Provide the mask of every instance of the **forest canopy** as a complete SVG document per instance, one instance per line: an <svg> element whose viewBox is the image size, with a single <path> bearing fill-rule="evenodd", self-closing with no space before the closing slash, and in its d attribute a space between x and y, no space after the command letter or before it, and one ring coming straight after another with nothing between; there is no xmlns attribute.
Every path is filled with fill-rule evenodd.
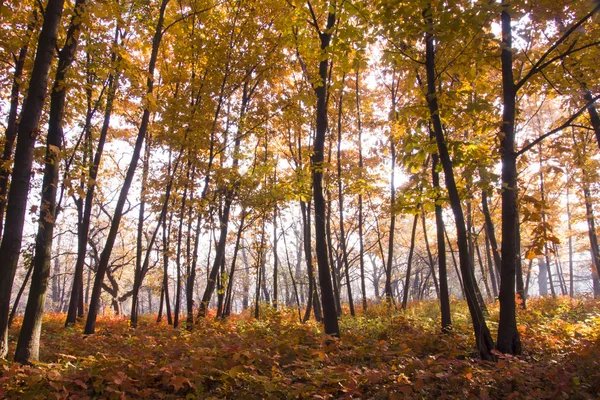
<svg viewBox="0 0 600 400"><path fill-rule="evenodd" d="M226 320L236 314L268 321L277 313L310 324L312 317L331 341L344 335L349 316L366 315L370 308L396 316L423 302L439 305L435 317L440 334L454 334L453 307L463 306L475 356L485 361L511 360L527 351L520 338L530 297L600 297L600 253L594 215L598 214L600 122L596 106L600 97L600 1L414 1L136 0L0 1L0 129L2 152L0 169L0 356L25 364L39 360L44 314L53 311L52 330L60 316L66 328L91 336L110 314L129 319L131 330L150 318L187 332L207 331L206 319ZM17 315L19 330L9 341L9 328ZM173 384L174 389L193 386L189 380Z"/></svg>

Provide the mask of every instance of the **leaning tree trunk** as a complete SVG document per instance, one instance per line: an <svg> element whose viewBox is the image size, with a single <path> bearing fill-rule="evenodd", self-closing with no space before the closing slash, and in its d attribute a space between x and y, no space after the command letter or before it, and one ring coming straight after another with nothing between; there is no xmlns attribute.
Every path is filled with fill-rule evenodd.
<svg viewBox="0 0 600 400"><path fill-rule="evenodd" d="M51 258L56 212L56 199L62 142L66 95L68 86L64 84L76 52L84 8L85 0L76 0L74 7L74 12L65 39L65 45L59 53L59 59L53 86L50 97L50 110L46 145L45 166L41 194L41 200L33 261L33 270L28 300L15 354L15 362L26 363L39 360L39 350L42 321L51 266Z"/></svg>
<svg viewBox="0 0 600 400"><path fill-rule="evenodd" d="M96 184L97 175L110 123L114 101L119 81L119 72L109 74L108 83L108 90L103 123L94 158L89 168L89 176L88 185L83 206L83 215L80 223L78 223L78 240L77 255L68 311L65 326L67 326L75 324L79 307L83 299L83 274L87 252L87 246L91 219L91 215ZM117 62L117 56L115 51L111 56L111 61L114 66ZM118 38L118 33L119 29L117 27L112 45L116 46Z"/></svg>
<svg viewBox="0 0 600 400"><path fill-rule="evenodd" d="M0 358L5 358L8 350L8 320L10 308L10 299L13 282L19 259L29 187L30 178L32 173L33 152L37 134L37 130L47 89L48 76L56 45L58 31L63 8L64 0L49 0L46 7L43 26L38 41L38 46L29 84L27 100L23 106L18 131L11 185L8 195L3 239L0 248Z"/></svg>
<svg viewBox="0 0 600 400"><path fill-rule="evenodd" d="M104 249L101 254L100 261L94 282L84 334L93 334L95 330L96 321L103 282L112 252L123 214L123 210L135 173L148 128L150 117L150 104L146 104L143 113L142 118L132 156L119 196ZM149 62L147 84L147 97L152 97L154 82L154 72L158 56L158 52L163 34L163 26L165 10L169 0L161 0L160 9L156 28L152 44L152 50Z"/></svg>
<svg viewBox="0 0 600 400"><path fill-rule="evenodd" d="M474 277L473 268L469 261L467 234L466 226L460 198L454 176L453 168L443 131L436 93L436 77L435 66L432 10L429 8L424 11L424 16L428 25L428 29L426 33L426 60L427 82L427 100L434 133L438 147L438 151L444 172L445 180L456 225L460 267L463 279L463 284L466 298L472 320L475 337L480 356L486 360L494 359L491 352L495 347L485 320L484 313L477 300L477 284Z"/></svg>

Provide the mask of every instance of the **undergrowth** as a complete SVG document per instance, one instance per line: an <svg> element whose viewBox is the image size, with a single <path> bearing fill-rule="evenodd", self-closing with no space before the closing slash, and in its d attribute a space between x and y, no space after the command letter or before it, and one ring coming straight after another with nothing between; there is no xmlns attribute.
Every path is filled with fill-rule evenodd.
<svg viewBox="0 0 600 400"><path fill-rule="evenodd" d="M212 319L202 320L189 331L154 323L154 317L143 317L137 329L130 328L126 319L111 317L99 318L96 335L81 335L82 325L64 329L64 314L47 314L44 321L40 362L28 367L8 361L0 361L0 398L20 399L151 398L161 399L278 398L361 398L384 399L411 398L597 398L600 394L600 303L592 299L546 298L528 301L528 310L519 310L517 323L525 353L517 357L501 355L497 363L481 361L474 357L474 343L466 303L452 301L454 330L447 334L440 333L439 308L435 302L413 303L404 311L391 310L384 305L372 305L355 317L343 316L340 321L341 339L328 337L317 322L299 323L297 310L267 310L258 321L245 314L222 321ZM498 316L498 304L490 304L489 326L495 332ZM10 335L12 350L20 323L18 319Z"/></svg>

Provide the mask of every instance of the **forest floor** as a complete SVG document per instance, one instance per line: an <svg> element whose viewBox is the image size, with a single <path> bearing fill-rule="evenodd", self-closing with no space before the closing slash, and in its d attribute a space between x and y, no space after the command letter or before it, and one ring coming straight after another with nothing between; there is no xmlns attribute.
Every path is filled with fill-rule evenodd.
<svg viewBox="0 0 600 400"><path fill-rule="evenodd" d="M528 301L528 311L519 311L518 322L524 355L513 357L500 355L497 363L480 361L474 355L474 343L466 305L458 300L452 303L454 330L448 334L440 333L437 303L431 302L414 304L405 312L387 310L384 306L374 306L354 318L347 316L340 318L341 340L325 337L318 323L300 324L297 312L268 310L259 321L244 314L221 322L209 318L194 326L193 332L155 323L150 317L144 318L137 329L130 328L126 319L100 317L95 335L83 336L81 325L67 329L63 328L64 314L48 314L44 321L40 356L41 362L26 367L9 361L0 361L0 398L21 399L148 398L152 399L199 398L203 399L358 398L366 399L439 398L491 399L496 398L563 398L588 399L600 397L600 302L588 299L557 298ZM497 327L498 306L491 304L489 325L494 334ZM10 334L10 346L13 350L20 322L18 319Z"/></svg>

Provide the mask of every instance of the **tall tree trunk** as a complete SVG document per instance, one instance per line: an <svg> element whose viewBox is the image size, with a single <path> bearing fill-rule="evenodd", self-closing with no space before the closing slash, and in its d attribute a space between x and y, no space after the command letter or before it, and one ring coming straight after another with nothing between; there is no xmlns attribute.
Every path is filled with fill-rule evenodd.
<svg viewBox="0 0 600 400"><path fill-rule="evenodd" d="M58 31L63 8L64 0L49 0L46 7L43 26L38 41L38 46L29 84L27 99L22 109L18 131L11 185L8 193L4 231L0 248L0 358L5 358L8 350L8 320L10 308L10 299L12 287L20 253L29 187L30 177L32 172L33 152L41 113L46 95L48 76L56 45Z"/></svg>
<svg viewBox="0 0 600 400"><path fill-rule="evenodd" d="M94 282L88 315L84 332L86 334L93 334L95 330L96 321L103 282L121 221L123 210L135 173L149 124L150 116L150 104L145 105L132 156L119 196L104 249L101 254L100 261ZM148 70L147 87L147 92L148 97L152 97L154 82L154 72L158 56L158 53L163 34L163 26L165 10L169 0L162 0L160 6L159 14L156 28L153 40L151 53Z"/></svg>
<svg viewBox="0 0 600 400"><path fill-rule="evenodd" d="M311 159L312 168L313 196L315 216L316 253L323 310L325 333L334 336L339 336L339 328L327 252L326 231L325 221L326 217L325 203L322 184L323 176L324 146L328 124L327 107L328 89L327 84L329 60L327 56L322 58L319 64L319 84L313 88L317 98L316 125L316 133L313 146L313 153ZM321 44L320 48L323 54L327 54L327 50L330 44L333 29L336 20L335 3L331 2L325 29L321 32L318 28L318 22L315 17L314 23L318 31Z"/></svg>
<svg viewBox="0 0 600 400"><path fill-rule="evenodd" d="M0 164L0 239L2 236L4 225L5 209L7 201L7 197L11 161L15 139L16 139L18 126L17 120L18 114L19 98L23 71L28 52L30 40L38 18L37 10L34 9L29 21L23 43L16 61L13 75L9 109L4 138L4 147Z"/></svg>
<svg viewBox="0 0 600 400"><path fill-rule="evenodd" d="M275 203L273 210L273 305L276 310L278 306L278 299L279 295L278 290L278 261L277 246L278 242L277 231L277 204ZM274 181L276 181L276 174L274 177Z"/></svg>
<svg viewBox="0 0 600 400"><path fill-rule="evenodd" d="M185 184L181 202L179 223L178 227L177 236L176 265L176 274L177 272L176 285L175 304L173 325L176 329L179 325L179 317L181 306L182 278L182 272L181 259L182 251L183 229L183 224L185 217L186 204L187 198L188 188L190 177L191 163L188 159Z"/></svg>
<svg viewBox="0 0 600 400"><path fill-rule="evenodd" d="M390 195L390 221L387 263L385 270L386 276L385 289L384 293L385 293L386 300L389 305L393 304L393 297L391 285L392 269L394 246L395 227L396 217L394 210L395 200L395 161L396 156L395 151L395 144L393 138L390 136L391 164Z"/></svg>
<svg viewBox="0 0 600 400"><path fill-rule="evenodd" d="M367 311L366 283L365 276L364 253L364 232L363 199L362 188L360 188L358 196L358 217L359 249L360 280L361 284L362 300L363 311ZM359 160L359 178L362 183L363 177L363 159L362 136L362 125L361 114L360 95L359 74L359 70L357 67L355 84L357 119L358 140Z"/></svg>
<svg viewBox="0 0 600 400"><path fill-rule="evenodd" d="M517 264L520 260L520 256L517 252L518 246L517 188L516 184L517 176L514 127L515 123L516 97L516 90L513 77L513 62L511 17L508 11L508 3L503 1L502 22L502 34L501 55L503 99L502 132L501 140L502 162L502 237L501 260L501 276L499 296L500 312L497 345L498 350L504 353L513 354L521 354L521 344L516 322L515 281L516 276Z"/></svg>
<svg viewBox="0 0 600 400"><path fill-rule="evenodd" d="M74 13L67 31L64 46L59 53L58 65L52 90L50 96L50 110L46 145L45 166L42 185L38 232L36 236L33 263L33 270L28 300L15 354L15 362L26 363L39 360L39 350L42 320L46 298L46 294L50 272L53 237L56 215L56 199L62 144L65 104L67 88L65 84L66 76L74 59L77 46L85 0L77 0L74 5Z"/></svg>
<svg viewBox="0 0 600 400"><path fill-rule="evenodd" d="M341 82L342 88L340 91L337 120L337 176L339 215L340 243L347 287L347 292L351 317L355 315L354 304L352 294L351 283L350 281L348 255L346 245L346 240L344 224L344 200L342 184L341 149L342 124L343 106L343 89L345 81L345 74L343 74Z"/></svg>
<svg viewBox="0 0 600 400"><path fill-rule="evenodd" d="M485 320L484 313L477 299L478 288L475 280L468 250L467 232L460 198L454 176L453 168L443 131L436 93L436 78L434 53L433 22L432 10L429 6L423 13L429 28L426 33L426 60L427 82L427 101L438 148L439 157L444 171L445 180L456 225L460 267L462 275L465 294L473 324L473 328L479 353L482 359L487 360L493 359L492 351L495 347Z"/></svg>

